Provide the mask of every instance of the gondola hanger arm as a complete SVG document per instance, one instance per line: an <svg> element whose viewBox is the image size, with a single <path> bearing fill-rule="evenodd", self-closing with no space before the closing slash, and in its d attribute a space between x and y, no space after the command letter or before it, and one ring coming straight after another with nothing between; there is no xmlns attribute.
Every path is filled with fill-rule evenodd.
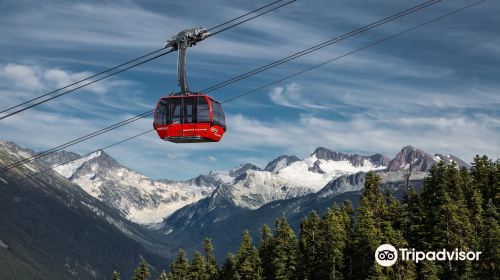
<svg viewBox="0 0 500 280"><path fill-rule="evenodd" d="M189 91L186 74L186 60L187 48L195 45L199 42L205 39L210 33L204 28L200 27L189 29L180 32L165 43L165 48L169 48L174 51L178 51L178 83L180 87L180 91L183 96L189 94Z"/></svg>

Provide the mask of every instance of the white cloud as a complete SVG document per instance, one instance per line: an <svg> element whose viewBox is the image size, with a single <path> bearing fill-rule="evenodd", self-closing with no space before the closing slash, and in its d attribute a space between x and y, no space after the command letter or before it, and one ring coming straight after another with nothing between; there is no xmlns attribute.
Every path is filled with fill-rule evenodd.
<svg viewBox="0 0 500 280"><path fill-rule="evenodd" d="M275 103L281 106L300 109L327 109L328 107L312 103L309 98L303 98L302 93L302 89L300 85L294 82L293 82L283 87L275 87L269 94L270 99ZM312 95L315 93L309 92L308 95Z"/></svg>
<svg viewBox="0 0 500 280"><path fill-rule="evenodd" d="M39 76L38 69L24 65L12 64L7 64L5 65L0 65L0 79L4 86L12 87L20 89L29 90L43 90L45 87Z"/></svg>
<svg viewBox="0 0 500 280"><path fill-rule="evenodd" d="M226 105L229 131L219 144L177 145L162 141L153 133L111 149L112 155L125 165L159 177L193 176L215 166L230 167L236 159L244 159L263 165L270 159L253 155L267 152L306 155L319 145L339 150L355 150L395 154L403 145L412 144L431 152L447 152L459 155L467 162L474 153L485 153L498 158L499 120L495 110L500 104L496 79L485 84L485 76L495 76L498 67L490 65L491 71L468 72L467 58L473 61L475 67L495 60L498 48L490 37L469 26L470 22L482 22L489 17L497 20L496 10L478 9L429 27L343 59L315 71L293 79L291 83L265 91L273 103L266 98L250 98ZM51 6L35 2L15 10L6 10L0 18L0 48L6 55L0 70L0 94L2 107L7 107L75 81L92 73L68 68L83 65L92 69L102 69L162 46L165 39L182 29L203 24L210 26L239 15L260 5L250 1L215 1L147 3L134 1L89 3L63 2ZM301 1L242 25L202 42L189 53L190 77L196 78L192 84L205 83L212 84L283 57L353 29L404 7L408 3L345 1L332 8L332 1L322 0L314 4ZM90 95L78 93L0 122L0 136L39 149L49 148L129 117L135 112L150 109L160 86L175 86L175 54L137 68L140 75L131 74L143 83L138 86L131 81L114 79L100 82L88 88ZM423 17L419 14L317 52L230 87L226 92L236 95L237 91L255 87L255 80L264 83L352 50L381 35L395 32L414 22L422 22ZM87 152L151 128L152 119L147 118L69 149L81 152ZM287 110L286 120L275 105L316 113L293 117L293 110ZM436 7L424 16L431 17L449 8L460 6L458 2ZM419 60L418 54L433 52L427 59ZM446 55L451 47L459 60ZM212 153L217 155L216 161L211 161ZM477 48L469 47L480 42Z"/></svg>
<svg viewBox="0 0 500 280"><path fill-rule="evenodd" d="M214 156L208 156L207 159L209 162L216 162L217 160L218 159Z"/></svg>
<svg viewBox="0 0 500 280"><path fill-rule="evenodd" d="M36 97L43 94L46 91L56 89L77 82L94 74L90 72L71 72L55 68L47 68L36 65L15 64L10 63L8 64L0 64L0 81L2 81L1 90L13 90L24 91ZM97 93L103 93L107 91L112 83L111 81L103 81L85 87L85 90ZM65 89L69 90L83 84L83 83Z"/></svg>
<svg viewBox="0 0 500 280"><path fill-rule="evenodd" d="M50 91L61 88L93 75L91 72L76 72L30 64L0 64L0 94L2 101L2 109L10 107L40 96ZM142 93L139 91L134 93L135 87L135 82L110 78L90 85L70 93L71 98L64 96L51 101L42 105L43 108L54 110L62 114L80 112L84 112L88 113L87 118L91 115L102 117L102 114L107 113L112 109L129 110L146 107L143 100L137 97ZM86 81L64 89L46 97L37 100L37 102L58 94L81 86L89 81ZM26 115L28 112L22 112L21 115ZM121 98L121 96L126 96L126 98ZM89 97L88 93L92 93Z"/></svg>
<svg viewBox="0 0 500 280"><path fill-rule="evenodd" d="M257 150L265 148L278 148L290 153L296 153L303 156L309 153L318 146L324 146L339 150L380 152L392 157L403 145L410 144L432 153L451 153L461 157L466 161L470 161L475 154L486 154L494 158L500 156L498 149L500 136L500 128L498 119L480 114L471 117L450 115L446 118L424 117L393 119L373 118L363 114L355 115L349 121L339 121L321 118L308 114L302 114L297 121L286 121L264 122L248 118L241 115L228 116L231 125L231 131L225 136L224 143L226 147L241 147L241 149Z"/></svg>
<svg viewBox="0 0 500 280"><path fill-rule="evenodd" d="M167 156L166 154L167 159L171 160L175 160L179 158L179 156L175 154L171 153L167 153Z"/></svg>

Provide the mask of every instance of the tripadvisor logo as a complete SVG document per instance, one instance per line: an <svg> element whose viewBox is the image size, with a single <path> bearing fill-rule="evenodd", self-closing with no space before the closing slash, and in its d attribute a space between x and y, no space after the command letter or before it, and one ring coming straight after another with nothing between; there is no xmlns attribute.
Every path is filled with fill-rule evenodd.
<svg viewBox="0 0 500 280"><path fill-rule="evenodd" d="M378 264L386 267L391 266L396 262L398 257L398 253L395 247L389 244L383 244L378 247L375 253L375 259Z"/></svg>
<svg viewBox="0 0 500 280"><path fill-rule="evenodd" d="M405 261L412 261L416 263L424 260L435 261L443 261L447 260L452 261L478 261L481 252L476 251L460 251L457 249L450 251L443 249L439 251L429 251L425 252L421 251L417 251L414 249L400 248L399 250L400 260ZM389 244L384 244L379 246L375 252L375 260L380 265L386 267L394 265L398 259L398 250L393 246Z"/></svg>

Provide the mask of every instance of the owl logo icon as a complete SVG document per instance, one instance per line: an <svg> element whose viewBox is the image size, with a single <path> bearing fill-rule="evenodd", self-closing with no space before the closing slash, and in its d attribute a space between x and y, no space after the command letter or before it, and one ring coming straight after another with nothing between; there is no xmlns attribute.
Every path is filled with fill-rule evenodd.
<svg viewBox="0 0 500 280"><path fill-rule="evenodd" d="M375 252L375 259L378 264L382 266L387 267L392 266L397 260L398 254L397 249L393 246L389 244L384 244L379 246Z"/></svg>

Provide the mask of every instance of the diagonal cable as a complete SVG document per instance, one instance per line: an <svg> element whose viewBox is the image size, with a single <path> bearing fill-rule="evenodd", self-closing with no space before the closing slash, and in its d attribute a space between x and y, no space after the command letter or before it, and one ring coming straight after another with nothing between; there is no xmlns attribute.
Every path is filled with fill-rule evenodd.
<svg viewBox="0 0 500 280"><path fill-rule="evenodd" d="M237 99L257 92L265 88L279 83L283 81L302 74L320 67L353 54L371 47L389 40L407 33L424 26L441 20L447 17L455 14L485 2L487 0L482 0L470 4L461 8L452 11L430 20L414 26L394 34L385 37L363 46L359 48L321 63L307 68L278 80L267 84L260 87L225 100L221 104L230 102ZM36 173L29 176L37 176L57 167L71 162L92 154L100 150L104 150L123 143L153 131L152 129L136 135L99 149L77 158Z"/></svg>

